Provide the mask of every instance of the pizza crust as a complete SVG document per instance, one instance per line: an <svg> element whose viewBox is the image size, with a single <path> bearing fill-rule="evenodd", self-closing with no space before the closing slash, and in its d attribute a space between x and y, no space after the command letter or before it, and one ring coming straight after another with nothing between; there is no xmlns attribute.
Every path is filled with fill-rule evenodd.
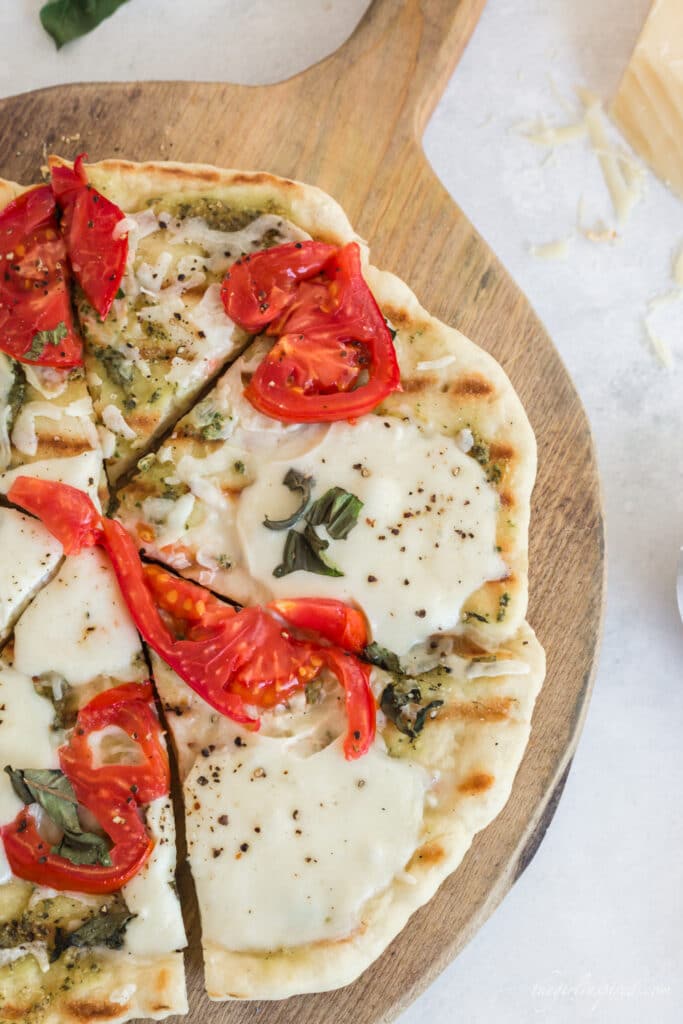
<svg viewBox="0 0 683 1024"><path fill-rule="evenodd" d="M188 1010L186 993L183 954L179 952L151 958L132 957L124 952L97 950L85 953L68 951L46 972L42 972L34 958L28 956L0 969L0 1013L3 1020L21 1022L25 1024L80 1024L94 1020L101 1024L120 1024L131 1019L144 1018L160 1020L172 1014L184 1014Z"/></svg>

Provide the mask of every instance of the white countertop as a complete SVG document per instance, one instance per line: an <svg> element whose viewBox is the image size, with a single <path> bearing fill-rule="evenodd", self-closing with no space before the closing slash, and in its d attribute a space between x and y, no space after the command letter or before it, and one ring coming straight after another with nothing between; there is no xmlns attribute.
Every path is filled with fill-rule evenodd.
<svg viewBox="0 0 683 1024"><path fill-rule="evenodd" d="M652 352L641 321L649 299L671 289L671 257L683 240L683 205L648 175L646 197L614 244L574 238L566 261L541 263L530 255L529 246L575 235L577 204L583 194L587 220L613 222L608 195L587 141L581 140L547 155L513 128L542 114L563 123L572 118L558 103L556 89L573 104L572 88L581 83L606 97L612 94L649 5L648 0L491 0L427 130L424 147L440 178L522 287L545 322L578 387L593 426L602 476L608 525L609 591L601 664L584 734L556 817L534 861L494 915L456 961L401 1018L402 1024L525 1024L529 1021L673 1024L681 1019L683 994L683 632L675 606L675 566L683 536L683 303L666 308L674 358L673 370L662 369ZM365 0L256 0L132 0L97 31L58 53L36 20L41 1L5 2L0 5L0 96L63 81L167 77L264 83L294 72L333 49L349 33L366 5Z"/></svg>

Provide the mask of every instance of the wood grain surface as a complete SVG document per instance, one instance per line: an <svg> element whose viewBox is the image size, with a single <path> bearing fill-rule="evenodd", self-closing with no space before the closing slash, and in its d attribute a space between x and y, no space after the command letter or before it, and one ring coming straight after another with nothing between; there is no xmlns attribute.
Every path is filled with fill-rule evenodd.
<svg viewBox="0 0 683 1024"><path fill-rule="evenodd" d="M529 303L441 185L425 159L420 143L423 128L480 15L485 0L376 0L348 42L333 56L285 83L264 87L185 83L79 84L34 92L1 101L0 175L24 182L35 181L47 151L73 156L85 148L92 160L118 155L132 159L174 159L269 171L319 185L342 203L355 227L370 243L373 262L404 277L429 311L465 332L502 362L527 409L539 443L539 473L534 498L530 545L531 593L529 617L548 653L548 675L534 715L532 737L506 809L474 842L462 865L426 907L419 911L381 959L353 985L338 991L276 1003L212 1004L204 997L196 904L186 865L181 867L180 880L189 933L188 976L192 1024L245 1024L256 1016L260 1024L322 1024L329 1021L371 1024L392 1019L441 971L489 915L534 854L559 798L587 707L601 625L604 577L603 527L599 484L588 421L567 372Z"/></svg>

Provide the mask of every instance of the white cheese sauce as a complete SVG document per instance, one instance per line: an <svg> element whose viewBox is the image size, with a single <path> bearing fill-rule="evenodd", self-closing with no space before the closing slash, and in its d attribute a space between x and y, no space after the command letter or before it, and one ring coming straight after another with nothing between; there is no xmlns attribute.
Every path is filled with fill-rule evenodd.
<svg viewBox="0 0 683 1024"><path fill-rule="evenodd" d="M62 555L61 545L45 528L40 522L12 509L0 509L0 638L1 640L26 601L56 567Z"/></svg>
<svg viewBox="0 0 683 1024"><path fill-rule="evenodd" d="M37 596L20 619L15 629L14 659L16 668L30 676L54 671L73 685L81 685L100 675L109 675L122 680L128 679L131 666L141 651L138 635L123 599L107 556L98 548L91 548L66 558L58 574Z"/></svg>
<svg viewBox="0 0 683 1024"><path fill-rule="evenodd" d="M330 425L319 442L299 457L283 459L254 454L255 481L242 492L236 511L236 524L250 576L274 597L331 597L359 605L367 616L374 640L400 655L431 635L457 628L463 603L485 582L503 577L507 567L496 551L496 527L499 498L479 465L450 438L428 436L415 426L390 417L364 416L355 425L339 422ZM282 560L286 532L270 530L263 525L266 514L271 521L288 517L301 498L284 487L283 480L290 467L314 479L313 499L338 485L364 501L358 520L346 539L331 540L322 526L316 530L330 544L323 556L345 575L329 577L302 570L277 578L272 573Z"/></svg>
<svg viewBox="0 0 683 1024"><path fill-rule="evenodd" d="M176 848L175 825L170 797L161 797L149 804L146 810L146 827L156 844L145 866L122 888L122 895L130 911L137 916L127 925L125 936L125 949L134 955L145 956L158 955L183 948L187 942L179 902L175 888Z"/></svg>
<svg viewBox="0 0 683 1024"><path fill-rule="evenodd" d="M285 740L262 737L247 740L245 746L198 757L185 783L188 854L200 904L204 939L232 950L268 950L349 936L360 924L366 901L384 891L403 870L419 842L427 775L417 764L389 757L378 743L358 761L346 761L340 739L307 758L296 757Z"/></svg>

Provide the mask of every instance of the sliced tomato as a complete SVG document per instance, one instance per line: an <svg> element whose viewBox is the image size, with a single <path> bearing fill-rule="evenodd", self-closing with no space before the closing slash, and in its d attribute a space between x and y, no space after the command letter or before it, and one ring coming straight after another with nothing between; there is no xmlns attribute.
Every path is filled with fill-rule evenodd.
<svg viewBox="0 0 683 1024"><path fill-rule="evenodd" d="M199 653L204 662L203 680L189 684L220 711L225 692L242 697L246 702L267 708L282 702L290 692L314 678L323 662L315 655L312 645L298 642L260 607L248 607L238 611L196 584L180 579L157 566L145 566L146 581L157 606L166 612L175 628L174 657L181 659L182 677Z"/></svg>
<svg viewBox="0 0 683 1024"><path fill-rule="evenodd" d="M338 249L314 241L277 246L242 259L231 268L222 285L223 302L229 317L252 334L268 327L267 333L279 339L257 369L244 392L247 398L260 412L283 421L316 422L355 418L375 408L389 393L400 388L400 375L391 333L361 272L360 249L355 242Z"/></svg>
<svg viewBox="0 0 683 1024"><path fill-rule="evenodd" d="M37 516L62 545L66 555L76 553L84 547L90 547L98 543L102 532L102 518L87 494L80 490L67 484L25 476L20 476L15 479L7 494L10 501Z"/></svg>
<svg viewBox="0 0 683 1024"><path fill-rule="evenodd" d="M91 793L83 791L78 783L74 781L74 791L79 802L93 814L113 844L109 852L111 866L78 865L66 858L50 852L50 844L43 839L28 808L23 808L12 822L0 829L7 858L13 873L23 879L59 890L71 890L93 894L99 894L117 891L137 873L149 857L153 844L139 816L137 802L126 803L122 792L118 792L115 804L106 804Z"/></svg>
<svg viewBox="0 0 683 1024"><path fill-rule="evenodd" d="M361 273L359 246L351 243L336 252L327 263L317 282L302 282L289 310L277 325L278 341L256 370L245 391L247 398L262 413L284 421L317 422L356 418L371 411L390 393L400 387L400 375L391 333Z"/></svg>
<svg viewBox="0 0 683 1024"><path fill-rule="evenodd" d="M376 732L376 708L373 694L370 685L371 666L361 662L351 654L334 647L328 647L319 649L329 670L334 673L345 692L345 701L348 723L344 746L345 757L349 760L355 759L368 752L374 740Z"/></svg>
<svg viewBox="0 0 683 1024"><path fill-rule="evenodd" d="M227 315L235 322L251 333L258 333L280 315L294 301L298 282L318 274L335 251L333 246L313 241L304 241L285 244L244 256L233 265L223 281L221 295Z"/></svg>
<svg viewBox="0 0 683 1024"><path fill-rule="evenodd" d="M119 235L115 230L125 216L121 209L89 184L83 165L87 154L77 156L73 168L59 164L51 166L52 188L62 212L62 232L73 271L88 300L102 318L106 318L120 286L125 269L128 251L128 241L126 233Z"/></svg>
<svg viewBox="0 0 683 1024"><path fill-rule="evenodd" d="M268 606L294 627L315 633L331 643L353 653L360 653L367 646L368 636L366 620L360 611L334 599L299 598L295 599L283 599L271 602Z"/></svg>
<svg viewBox="0 0 683 1024"><path fill-rule="evenodd" d="M0 350L23 362L63 368L79 365L83 362L82 342L74 326L69 291L69 272L65 246L60 234L55 201L50 186L41 186L25 192L0 212Z"/></svg>
<svg viewBox="0 0 683 1024"><path fill-rule="evenodd" d="M259 720L248 713L247 704L265 708L274 706L313 679L327 665L345 689L349 723L345 751L347 758L358 757L367 750L374 736L375 703L369 685L369 668L342 649L295 638L261 607L246 607L238 611L198 585L181 579L157 566L143 566L133 539L117 521L100 517L87 495L68 486L21 476L9 491L9 499L36 513L71 552L96 543L107 551L131 615L144 640L199 695L221 713L250 728L258 730ZM276 602L272 608L299 628L318 632L324 639L357 651L366 645L367 633L361 613L331 600L316 602L316 611L303 599L292 602ZM89 705L91 715L104 714L108 704L103 694ZM90 764L77 740L75 759L90 777ZM64 489L61 498L56 489Z"/></svg>
<svg viewBox="0 0 683 1024"><path fill-rule="evenodd" d="M68 742L59 752L60 766L72 783L78 781L84 791L95 793L101 803L114 802L123 784L128 794L133 794L138 803L148 803L168 793L170 784L169 762L159 721L151 705L153 697L150 684L129 683L104 691L79 711L76 723ZM121 729L140 748L141 762L134 764L112 764L95 767L90 741L94 734L109 727Z"/></svg>
<svg viewBox="0 0 683 1024"><path fill-rule="evenodd" d="M174 575L157 565L149 564L143 566L146 585L153 595L157 607L167 613L176 625L183 623L198 625L208 628L236 614L237 609L217 598L203 587Z"/></svg>

